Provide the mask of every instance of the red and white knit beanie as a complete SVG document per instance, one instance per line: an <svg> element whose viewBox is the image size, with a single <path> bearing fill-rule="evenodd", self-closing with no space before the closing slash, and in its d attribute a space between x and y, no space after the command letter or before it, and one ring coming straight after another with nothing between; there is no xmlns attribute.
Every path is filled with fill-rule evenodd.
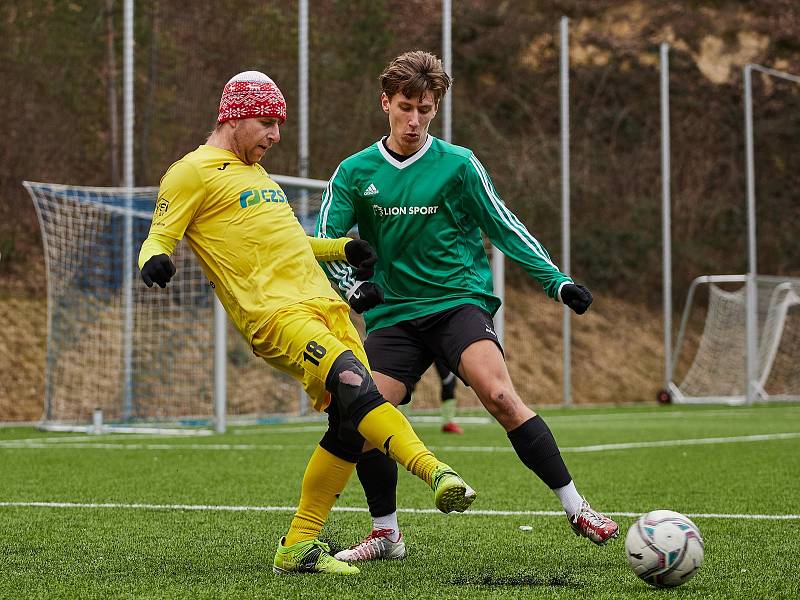
<svg viewBox="0 0 800 600"><path fill-rule="evenodd" d="M236 75L230 79L224 87L220 102L218 120L218 124L228 120L261 117L270 117L278 119L282 125L286 118L286 105L284 97L275 83L266 75L258 71L246 71Z"/></svg>

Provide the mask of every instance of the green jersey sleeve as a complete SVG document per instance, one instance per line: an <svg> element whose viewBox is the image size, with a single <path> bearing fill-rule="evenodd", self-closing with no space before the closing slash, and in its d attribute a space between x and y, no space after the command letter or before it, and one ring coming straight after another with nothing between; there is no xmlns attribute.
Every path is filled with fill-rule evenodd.
<svg viewBox="0 0 800 600"><path fill-rule="evenodd" d="M323 194L315 232L316 237L333 239L344 237L356 223L356 215L345 171L340 164L330 180ZM348 300L359 284L355 277L355 270L346 261L333 261L321 263L323 269L342 295Z"/></svg>
<svg viewBox="0 0 800 600"><path fill-rule="evenodd" d="M497 192L486 170L473 153L466 164L462 192L462 205L465 211L472 216L493 244L507 256L519 264L535 279L541 284L546 294L553 299L560 299L560 289L566 283L572 283L572 278L561 272L551 259L547 251L504 203Z"/></svg>

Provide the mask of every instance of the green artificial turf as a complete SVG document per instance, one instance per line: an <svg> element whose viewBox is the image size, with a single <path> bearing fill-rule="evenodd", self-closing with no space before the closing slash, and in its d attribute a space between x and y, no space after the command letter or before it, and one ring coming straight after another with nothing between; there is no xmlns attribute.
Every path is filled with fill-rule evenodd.
<svg viewBox="0 0 800 600"><path fill-rule="evenodd" d="M270 567L276 544L286 531L296 505L305 464L324 427L321 423L233 428L228 434L200 437L46 434L27 428L0 428L0 598L276 598L384 599L437 598L800 598L797 563L800 550L800 405L775 405L750 408L668 407L543 410L579 489L599 510L615 514L623 535L603 548L573 536L564 516L556 514L561 508L554 495L519 462L499 425L464 422L465 436L442 435L436 423L414 423L421 437L441 458L456 468L480 494L469 513L448 516L433 512L431 490L408 473L399 473L398 507L409 554L405 560L362 564L358 577L274 575ZM622 537L637 515L660 507L691 515L704 536L707 559L695 578L679 588L659 591L637 579L626 563ZM341 497L334 511L320 537L337 550L352 544L368 532L370 520L355 476Z"/></svg>

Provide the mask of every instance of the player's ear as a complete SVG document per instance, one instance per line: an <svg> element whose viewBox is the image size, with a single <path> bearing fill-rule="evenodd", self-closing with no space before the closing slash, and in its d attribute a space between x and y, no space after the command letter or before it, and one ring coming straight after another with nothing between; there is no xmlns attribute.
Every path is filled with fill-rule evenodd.
<svg viewBox="0 0 800 600"><path fill-rule="evenodd" d="M390 102L388 97L385 92L381 92L381 105L384 112L388 114L389 110L389 106Z"/></svg>

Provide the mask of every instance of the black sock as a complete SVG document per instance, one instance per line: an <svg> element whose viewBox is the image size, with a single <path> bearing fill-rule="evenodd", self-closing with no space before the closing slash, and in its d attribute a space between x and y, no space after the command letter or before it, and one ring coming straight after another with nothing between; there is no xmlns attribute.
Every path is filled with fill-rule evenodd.
<svg viewBox="0 0 800 600"><path fill-rule="evenodd" d="M549 428L540 416L536 415L507 434L513 446L521 461L530 469L547 485L553 490L565 486L571 481L571 477L559 451L558 446Z"/></svg>
<svg viewBox="0 0 800 600"><path fill-rule="evenodd" d="M441 401L444 402L455 398L456 377L453 373L449 373L446 377L442 379L441 390Z"/></svg>
<svg viewBox="0 0 800 600"><path fill-rule="evenodd" d="M396 511L397 463L386 455L376 448L362 454L356 465L357 475L365 492L371 516L376 518L388 515Z"/></svg>

